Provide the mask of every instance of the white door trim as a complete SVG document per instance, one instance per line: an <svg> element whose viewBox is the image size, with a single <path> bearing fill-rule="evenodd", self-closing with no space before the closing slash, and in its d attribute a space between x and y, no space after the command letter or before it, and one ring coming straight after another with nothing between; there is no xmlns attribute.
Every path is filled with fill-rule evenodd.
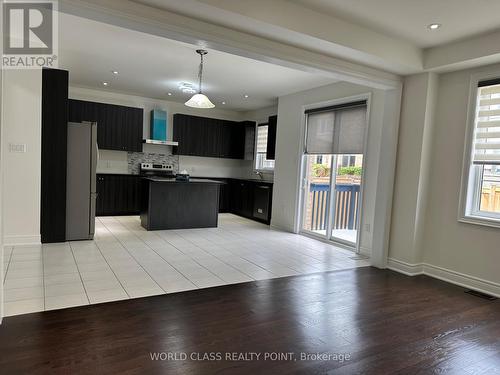
<svg viewBox="0 0 500 375"><path fill-rule="evenodd" d="M334 99L306 105L302 107L303 124L302 129L303 137L301 137L299 172L298 191L297 197L299 210L298 210L295 222L297 223L295 233L312 233L308 231L304 231L302 227L304 218L305 208L305 190L302 188L305 180L305 143L307 128L307 117L304 112L307 110L348 103L363 100L367 100L367 107L366 124L363 149L363 164L361 180L360 195L359 200L361 205L359 209L357 237L355 246L356 252L359 254L361 250L361 235L363 222L362 219L363 215L364 185L366 173L366 162L365 158L367 154L368 138L370 123L372 93L368 92L352 96ZM350 246L342 241L332 240L331 230L332 226L331 222L332 218L331 211L333 199L331 197L335 194L331 194L328 204L329 208L327 215L327 230L326 239L334 243L338 243L347 246ZM333 174L331 171L330 180L330 193L332 192L332 178ZM331 161L332 171L335 157Z"/></svg>

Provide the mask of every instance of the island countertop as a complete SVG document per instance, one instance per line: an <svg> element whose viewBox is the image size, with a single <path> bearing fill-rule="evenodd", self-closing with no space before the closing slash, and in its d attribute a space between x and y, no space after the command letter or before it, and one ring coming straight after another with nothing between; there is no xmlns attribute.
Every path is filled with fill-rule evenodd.
<svg viewBox="0 0 500 375"><path fill-rule="evenodd" d="M218 184L224 184L224 182L214 180L204 179L191 178L187 181L182 181L177 180L174 178L149 176L147 177L142 177L145 179L153 182L170 183L197 183Z"/></svg>
<svg viewBox="0 0 500 375"><path fill-rule="evenodd" d="M214 180L192 179L188 181L178 181L174 178L151 176L145 176L141 182L141 225L148 230L184 229L195 228L206 228L217 227L219 206L219 192L223 183Z"/></svg>

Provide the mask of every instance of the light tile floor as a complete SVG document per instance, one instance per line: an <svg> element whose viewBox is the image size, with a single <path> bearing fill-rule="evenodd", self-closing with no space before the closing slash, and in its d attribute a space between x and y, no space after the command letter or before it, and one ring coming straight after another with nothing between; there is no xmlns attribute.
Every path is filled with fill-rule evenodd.
<svg viewBox="0 0 500 375"><path fill-rule="evenodd" d="M5 289L4 308L5 316L127 299L272 278L367 266L369 261L349 259L354 253L307 237L270 229L266 226L231 214L220 214L219 228L159 231L149 232L140 227L139 217L101 217L96 219L96 233L94 241L78 241L58 244L6 247L4 251Z"/></svg>

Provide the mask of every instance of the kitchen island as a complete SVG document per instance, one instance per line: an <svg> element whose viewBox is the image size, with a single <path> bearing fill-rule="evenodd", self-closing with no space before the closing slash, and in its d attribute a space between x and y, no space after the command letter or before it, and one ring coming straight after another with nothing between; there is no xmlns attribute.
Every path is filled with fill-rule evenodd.
<svg viewBox="0 0 500 375"><path fill-rule="evenodd" d="M150 230L180 229L217 227L219 206L219 190L221 182L212 180L200 179L191 179L187 181L178 181L173 178L157 177L144 177L142 181L141 194L141 210L140 214L141 224L145 229Z"/></svg>

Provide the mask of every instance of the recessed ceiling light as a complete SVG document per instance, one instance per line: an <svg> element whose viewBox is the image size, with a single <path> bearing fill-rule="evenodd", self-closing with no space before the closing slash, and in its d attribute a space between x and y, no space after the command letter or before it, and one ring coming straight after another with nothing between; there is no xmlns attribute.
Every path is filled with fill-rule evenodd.
<svg viewBox="0 0 500 375"><path fill-rule="evenodd" d="M118 71L114 70L111 72L115 75L118 75L120 73Z"/></svg>
<svg viewBox="0 0 500 375"><path fill-rule="evenodd" d="M170 92L167 93L168 96L172 96L172 93Z"/></svg>
<svg viewBox="0 0 500 375"><path fill-rule="evenodd" d="M431 23L433 24L429 24L428 27L431 30L436 30L440 28L441 26L441 24L437 23Z"/></svg>
<svg viewBox="0 0 500 375"><path fill-rule="evenodd" d="M102 82L103 87L104 86L108 86L110 84L107 82Z"/></svg>
<svg viewBox="0 0 500 375"><path fill-rule="evenodd" d="M224 105L227 103L224 101L222 101L221 104Z"/></svg>
<svg viewBox="0 0 500 375"><path fill-rule="evenodd" d="M249 96L250 95L246 94L245 93L244 98L248 98Z"/></svg>

